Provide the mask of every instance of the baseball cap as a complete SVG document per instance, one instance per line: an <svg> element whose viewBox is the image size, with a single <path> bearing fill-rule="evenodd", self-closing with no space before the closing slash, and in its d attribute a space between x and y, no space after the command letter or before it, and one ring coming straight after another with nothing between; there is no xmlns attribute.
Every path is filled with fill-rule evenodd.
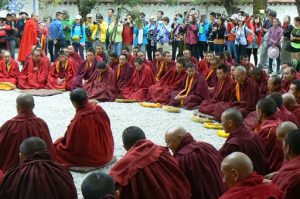
<svg viewBox="0 0 300 199"><path fill-rule="evenodd" d="M92 15L91 14L87 14L86 18L87 17L88 18L92 18Z"/></svg>
<svg viewBox="0 0 300 199"><path fill-rule="evenodd" d="M76 20L81 19L83 18L79 15L76 15L75 19L78 19Z"/></svg>
<svg viewBox="0 0 300 199"><path fill-rule="evenodd" d="M239 15L237 14L233 14L230 18L234 20L235 20L239 18Z"/></svg>

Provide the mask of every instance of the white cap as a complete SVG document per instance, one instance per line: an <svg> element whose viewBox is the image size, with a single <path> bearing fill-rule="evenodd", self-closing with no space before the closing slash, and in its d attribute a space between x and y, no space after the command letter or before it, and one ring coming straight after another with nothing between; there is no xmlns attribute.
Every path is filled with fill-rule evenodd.
<svg viewBox="0 0 300 199"><path fill-rule="evenodd" d="M155 17L154 16L150 16L150 19L155 19Z"/></svg>
<svg viewBox="0 0 300 199"><path fill-rule="evenodd" d="M234 20L235 20L239 18L239 15L237 14L233 14L230 18Z"/></svg>
<svg viewBox="0 0 300 199"><path fill-rule="evenodd" d="M79 15L76 15L75 18L76 20L81 19L83 18Z"/></svg>
<svg viewBox="0 0 300 199"><path fill-rule="evenodd" d="M92 18L92 15L91 14L87 14L86 18L87 17L88 18Z"/></svg>

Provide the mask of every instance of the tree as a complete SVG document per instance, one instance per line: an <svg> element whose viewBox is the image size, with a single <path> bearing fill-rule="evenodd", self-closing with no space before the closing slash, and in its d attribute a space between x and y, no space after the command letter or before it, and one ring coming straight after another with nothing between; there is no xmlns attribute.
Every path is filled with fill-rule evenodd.
<svg viewBox="0 0 300 199"><path fill-rule="evenodd" d="M267 0L253 0L253 13L254 15L259 14L259 10L265 10L267 7Z"/></svg>
<svg viewBox="0 0 300 199"><path fill-rule="evenodd" d="M1 0L0 3L0 10L6 6L9 0Z"/></svg>
<svg viewBox="0 0 300 199"><path fill-rule="evenodd" d="M298 13L299 17L300 15L300 0L295 0L296 5Z"/></svg>
<svg viewBox="0 0 300 199"><path fill-rule="evenodd" d="M97 0L77 0L77 4L79 13L80 13L84 20L86 19L86 15L90 13L93 8L94 8L97 3Z"/></svg>
<svg viewBox="0 0 300 199"><path fill-rule="evenodd" d="M222 0L222 3L224 6L228 16L232 16L231 15L239 12L240 8L237 7L237 1L233 0Z"/></svg>

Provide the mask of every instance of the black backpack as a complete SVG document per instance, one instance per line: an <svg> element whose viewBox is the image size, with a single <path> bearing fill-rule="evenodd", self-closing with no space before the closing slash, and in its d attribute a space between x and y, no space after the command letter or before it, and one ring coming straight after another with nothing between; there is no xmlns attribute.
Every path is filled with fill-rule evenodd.
<svg viewBox="0 0 300 199"><path fill-rule="evenodd" d="M87 37L91 37L92 36L92 32L90 28L90 26L87 26L85 30L86 36Z"/></svg>

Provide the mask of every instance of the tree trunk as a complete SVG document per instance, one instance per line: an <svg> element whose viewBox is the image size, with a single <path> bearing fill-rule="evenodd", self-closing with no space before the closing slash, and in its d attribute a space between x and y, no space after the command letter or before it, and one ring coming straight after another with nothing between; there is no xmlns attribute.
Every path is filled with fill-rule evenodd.
<svg viewBox="0 0 300 199"><path fill-rule="evenodd" d="M228 16L232 16L231 15L239 12L240 8L237 7L237 2L239 1L231 0L222 0L222 2L224 6Z"/></svg>
<svg viewBox="0 0 300 199"><path fill-rule="evenodd" d="M267 0L253 0L253 15L255 15L259 14L259 10L265 10L267 7Z"/></svg>
<svg viewBox="0 0 300 199"><path fill-rule="evenodd" d="M86 15L90 13L91 11L95 6L97 2L97 0L77 0L77 2L78 10L83 19L84 22L86 19Z"/></svg>
<svg viewBox="0 0 300 199"><path fill-rule="evenodd" d="M299 17L300 15L300 0L295 0L296 5L298 13Z"/></svg>

